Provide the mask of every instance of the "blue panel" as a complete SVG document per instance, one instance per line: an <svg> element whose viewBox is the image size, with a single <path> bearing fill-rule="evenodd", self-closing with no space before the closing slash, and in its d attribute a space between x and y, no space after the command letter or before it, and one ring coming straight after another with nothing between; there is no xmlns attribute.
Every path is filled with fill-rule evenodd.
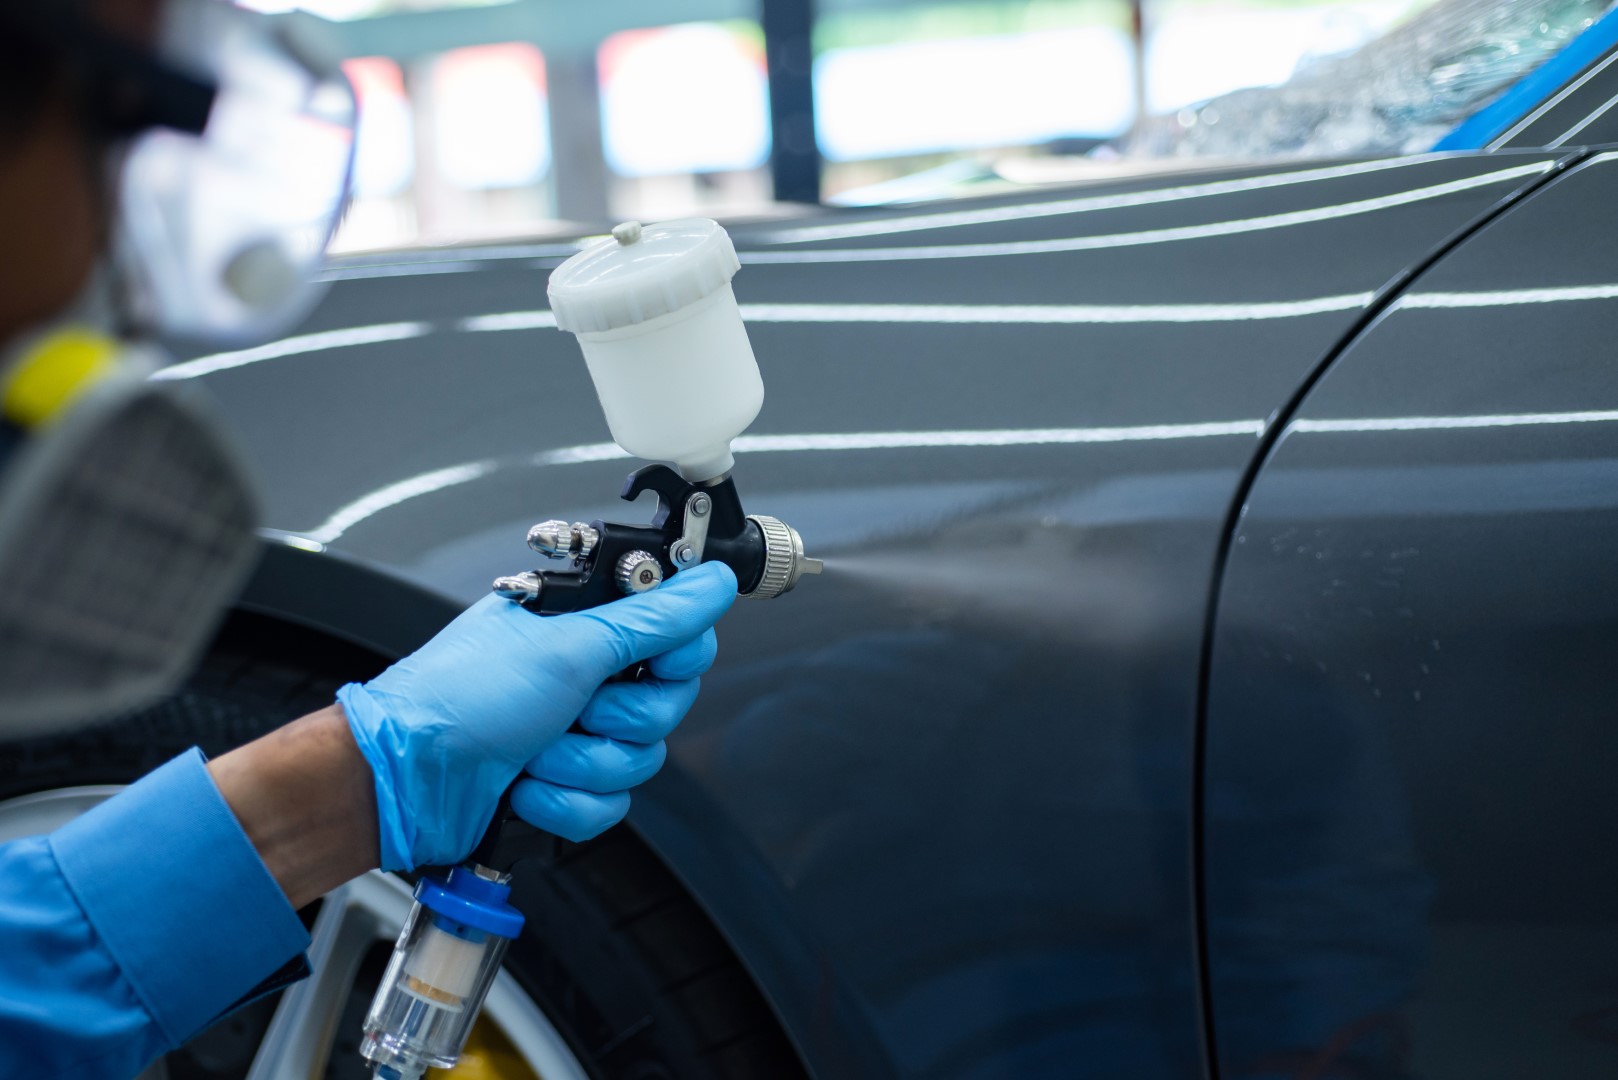
<svg viewBox="0 0 1618 1080"><path fill-rule="evenodd" d="M1471 116L1450 132L1432 148L1436 151L1482 149L1528 114L1542 102L1618 44L1618 11L1610 11L1549 60L1522 78L1491 103Z"/></svg>

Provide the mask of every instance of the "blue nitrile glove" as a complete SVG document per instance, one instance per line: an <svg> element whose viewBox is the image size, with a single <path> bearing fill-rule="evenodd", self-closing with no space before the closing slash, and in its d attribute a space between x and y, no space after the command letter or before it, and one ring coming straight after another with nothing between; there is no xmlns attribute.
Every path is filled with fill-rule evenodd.
<svg viewBox="0 0 1618 1080"><path fill-rule="evenodd" d="M520 774L528 773L512 793L513 810L535 826L576 841L590 838L621 820L629 807L629 789L655 774L665 758L664 740L696 699L698 677L711 666L717 647L712 627L737 596L736 578L727 566L714 562L677 573L661 588L596 608L552 617L535 616L509 600L488 596L465 611L425 646L364 685L348 684L337 693L351 729L375 776L382 869L454 864L470 853L491 821L500 796ZM612 674L650 658L652 677L638 683L602 685ZM568 733L575 718L585 733Z"/></svg>

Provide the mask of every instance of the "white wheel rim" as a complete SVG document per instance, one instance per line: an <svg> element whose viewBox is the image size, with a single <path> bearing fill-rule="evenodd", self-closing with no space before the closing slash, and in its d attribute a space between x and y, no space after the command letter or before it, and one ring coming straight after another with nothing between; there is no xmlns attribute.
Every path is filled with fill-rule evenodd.
<svg viewBox="0 0 1618 1080"><path fill-rule="evenodd" d="M323 1074L336 1034L335 1026L364 957L377 942L394 942L413 903L408 885L394 876L373 871L327 894L313 926L308 956L314 975L285 990L253 1061L247 1080L310 1080ZM586 1073L553 1025L508 972L501 971L488 996L483 1015L507 1036L518 1055L541 1080L588 1080ZM121 787L104 785L61 789L0 801L0 843L52 831L120 791Z"/></svg>

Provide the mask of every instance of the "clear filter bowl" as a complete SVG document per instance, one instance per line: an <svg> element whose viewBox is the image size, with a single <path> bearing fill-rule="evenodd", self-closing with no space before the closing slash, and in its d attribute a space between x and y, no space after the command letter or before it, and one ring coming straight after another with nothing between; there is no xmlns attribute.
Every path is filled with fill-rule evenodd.
<svg viewBox="0 0 1618 1080"><path fill-rule="evenodd" d="M376 1080L417 1080L427 1069L454 1067L509 945L507 938L458 924L416 903L403 929L365 1022L361 1054L372 1064Z"/></svg>

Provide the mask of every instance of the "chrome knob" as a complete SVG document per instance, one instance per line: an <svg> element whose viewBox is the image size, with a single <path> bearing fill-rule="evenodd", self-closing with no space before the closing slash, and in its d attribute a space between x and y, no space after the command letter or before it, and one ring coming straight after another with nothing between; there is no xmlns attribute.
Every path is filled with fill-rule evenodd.
<svg viewBox="0 0 1618 1080"><path fill-rule="evenodd" d="M571 545L572 533L571 526L566 522L559 520L548 520L535 525L529 531L527 537L527 545L537 553L552 558L561 558L566 556Z"/></svg>
<svg viewBox="0 0 1618 1080"><path fill-rule="evenodd" d="M528 546L538 553L550 558L587 558L601 538L598 531L587 523L577 522L570 524L560 520L549 520L531 527L527 537Z"/></svg>
<svg viewBox="0 0 1618 1080"><path fill-rule="evenodd" d="M629 552L620 558L616 568L616 579L621 591L629 595L647 592L657 587L663 580L662 568L656 557L647 552L638 550Z"/></svg>
<svg viewBox="0 0 1618 1080"><path fill-rule="evenodd" d="M758 527L765 543L765 565L759 581L752 590L741 594L745 598L770 599L791 590L803 574L820 574L823 569L823 561L806 557L801 537L797 531L776 518L762 515L749 515L748 519Z"/></svg>
<svg viewBox="0 0 1618 1080"><path fill-rule="evenodd" d="M600 532L587 523L575 522L572 527L573 536L572 553L577 559L588 559L600 539Z"/></svg>
<svg viewBox="0 0 1618 1080"><path fill-rule="evenodd" d="M503 576L493 582L492 591L507 599L520 602L537 599L543 587L543 581L536 572L531 571L515 575Z"/></svg>

